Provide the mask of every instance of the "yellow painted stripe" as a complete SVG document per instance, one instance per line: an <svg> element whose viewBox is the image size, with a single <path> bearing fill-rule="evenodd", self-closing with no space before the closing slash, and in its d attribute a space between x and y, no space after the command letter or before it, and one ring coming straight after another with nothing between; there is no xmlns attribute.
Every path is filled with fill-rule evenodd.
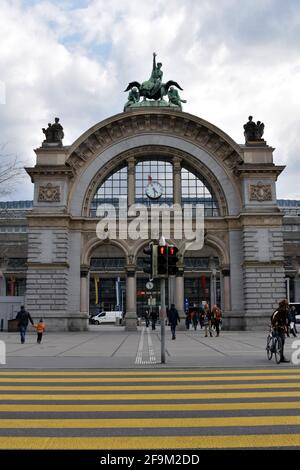
<svg viewBox="0 0 300 470"><path fill-rule="evenodd" d="M300 416L257 416L253 417L233 417L185 418L164 418L112 419L0 419L0 434L2 429L35 429L39 428L52 429L61 429L80 428L84 429L123 428L171 428L212 427L267 426L296 425L300 425Z"/></svg>
<svg viewBox="0 0 300 470"><path fill-rule="evenodd" d="M261 435L253 434L251 435L237 435L217 436L211 435L189 436L144 436L88 437L14 437L10 436L4 437L0 437L0 449L33 449L37 450L42 449L94 449L98 450L103 449L111 450L116 449L200 449L227 448L288 447L300 447L300 434L273 434Z"/></svg>
<svg viewBox="0 0 300 470"><path fill-rule="evenodd" d="M61 383L101 383L105 382L116 383L122 383L143 382L147 383L160 382L202 382L209 381L216 382L244 380L245 381L281 380L299 379L300 384L300 376L290 375L276 375L254 376L234 376L234 375L223 377L197 377L199 376L191 377L140 377L108 378L104 377L94 378L85 378L81 379L77 378L43 378L1 379L0 377L0 383L48 383L50 384L54 382Z"/></svg>
<svg viewBox="0 0 300 470"><path fill-rule="evenodd" d="M281 369L279 365L277 368L271 369L236 369L208 370L183 370L177 369L171 370L157 371L141 370L119 371L118 372L112 371L69 371L11 371L1 370L0 375L4 376L19 375L44 376L42 375L51 376L100 376L122 376L137 375L135 376L143 375L147 376L148 375L154 376L163 375L174 375L178 374L183 375L215 375L238 374L266 374L270 373L274 374L291 373L300 374L299 369L292 367L285 369Z"/></svg>
<svg viewBox="0 0 300 470"><path fill-rule="evenodd" d="M199 384L193 385L189 384L181 385L138 385L126 386L122 385L110 386L58 386L51 385L49 386L31 385L25 386L21 385L13 386L0 386L0 391L7 391L9 390L13 392L20 391L46 391L50 392L55 391L63 391L67 392L78 391L133 391L162 390L170 391L179 390L209 390L211 389L216 390L235 389L239 390L246 389L274 389L299 388L299 398L300 396L300 380L299 382L273 383L259 383L255 384L251 383L237 384ZM0 400L2 395L0 393Z"/></svg>
<svg viewBox="0 0 300 470"><path fill-rule="evenodd" d="M158 394L154 393L150 394L134 394L136 393L128 394L51 394L29 394L25 393L21 394L1 394L0 399L11 401L15 400L26 401L30 400L35 401L55 401L60 400L71 401L69 400L78 401L96 400L103 401L112 400L122 401L126 400L130 401L135 400L155 400L192 399L224 399L247 398L295 397L300 399L300 392L292 391L260 392L255 392L229 393L228 392L210 393L177 393L171 394L167 393L163 394Z"/></svg>
<svg viewBox="0 0 300 470"><path fill-rule="evenodd" d="M167 403L159 404L152 403L144 404L80 404L80 406L71 404L46 404L22 404L21 410L16 404L0 404L0 412L14 412L18 414L21 412L65 412L63 413L72 412L136 412L141 411L145 412L164 411L204 411L211 410L215 411L224 410L269 410L300 409L300 401L295 402L270 402L226 403L176 403L171 404Z"/></svg>

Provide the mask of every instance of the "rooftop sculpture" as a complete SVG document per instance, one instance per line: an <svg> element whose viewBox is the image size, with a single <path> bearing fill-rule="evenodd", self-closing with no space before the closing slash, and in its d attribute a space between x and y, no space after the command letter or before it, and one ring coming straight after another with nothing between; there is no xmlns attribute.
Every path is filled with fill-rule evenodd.
<svg viewBox="0 0 300 470"><path fill-rule="evenodd" d="M42 144L43 147L45 147L62 146L62 140L64 136L63 128L59 122L59 118L57 117L56 116L54 124L48 123L47 129L43 128L42 130L45 135L45 139Z"/></svg>
<svg viewBox="0 0 300 470"><path fill-rule="evenodd" d="M185 103L186 101L181 99L178 92L174 87L183 90L177 82L170 80L165 83L162 82L163 73L162 68L162 63L156 63L156 57L157 55L154 51L153 56L153 63L151 76L147 81L140 83L136 81L130 82L124 92L129 92L128 99L124 107L124 111L126 111L130 108L149 107L171 107L180 110L182 109L181 103ZM162 98L168 94L169 102L166 101ZM140 101L140 97L144 97L142 101Z"/></svg>

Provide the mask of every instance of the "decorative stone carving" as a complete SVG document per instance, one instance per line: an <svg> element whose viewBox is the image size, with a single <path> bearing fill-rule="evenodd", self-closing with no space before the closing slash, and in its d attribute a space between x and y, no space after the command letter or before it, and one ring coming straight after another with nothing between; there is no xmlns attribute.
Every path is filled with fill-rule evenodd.
<svg viewBox="0 0 300 470"><path fill-rule="evenodd" d="M212 127L207 123L202 121L198 118L186 118L184 114L181 116L174 114L168 109L161 110L158 112L153 109L150 111L142 114L126 113L120 117L115 117L100 123L98 128L93 128L92 133L88 136L84 135L81 141L76 142L76 147L72 148L66 164L71 166L77 174L81 167L98 156L102 152L111 145L132 136L148 133L171 134L185 139L202 148L206 149L224 162L225 165L231 170L239 166L243 161L239 147L224 134L217 129ZM94 149L84 143L92 137L95 137L93 144Z"/></svg>
<svg viewBox="0 0 300 470"><path fill-rule="evenodd" d="M245 141L247 145L250 142L265 142L262 138L264 131L264 125L261 121L257 121L257 123L254 122L252 116L249 116L248 121L243 127L244 127L244 131Z"/></svg>
<svg viewBox="0 0 300 470"><path fill-rule="evenodd" d="M249 197L250 201L272 201L272 189L271 184L263 184L262 182L258 182L256 185L250 184L250 193Z"/></svg>
<svg viewBox="0 0 300 470"><path fill-rule="evenodd" d="M59 118L57 117L55 118L55 122L54 124L48 123L48 128L43 128L42 130L46 137L42 144L43 147L56 146L62 146L62 140L64 136L63 128L61 124L59 122Z"/></svg>
<svg viewBox="0 0 300 470"><path fill-rule="evenodd" d="M50 183L49 183L45 186L39 186L38 202L59 202L60 200L60 187L58 186L54 186Z"/></svg>

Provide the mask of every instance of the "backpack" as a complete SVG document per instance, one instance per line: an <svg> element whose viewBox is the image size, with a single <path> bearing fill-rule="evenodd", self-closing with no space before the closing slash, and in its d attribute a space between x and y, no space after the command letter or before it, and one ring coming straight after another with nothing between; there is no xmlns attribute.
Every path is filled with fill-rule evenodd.
<svg viewBox="0 0 300 470"><path fill-rule="evenodd" d="M215 318L216 320L220 320L221 318L221 313L219 309L217 309L215 313Z"/></svg>

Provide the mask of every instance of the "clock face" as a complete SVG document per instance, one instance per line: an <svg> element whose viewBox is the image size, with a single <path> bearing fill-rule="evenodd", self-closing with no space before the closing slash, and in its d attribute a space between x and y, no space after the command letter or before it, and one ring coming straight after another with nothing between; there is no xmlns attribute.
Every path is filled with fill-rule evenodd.
<svg viewBox="0 0 300 470"><path fill-rule="evenodd" d="M150 180L146 188L146 194L148 198L153 199L158 199L162 196L163 190L162 185L157 181Z"/></svg>

